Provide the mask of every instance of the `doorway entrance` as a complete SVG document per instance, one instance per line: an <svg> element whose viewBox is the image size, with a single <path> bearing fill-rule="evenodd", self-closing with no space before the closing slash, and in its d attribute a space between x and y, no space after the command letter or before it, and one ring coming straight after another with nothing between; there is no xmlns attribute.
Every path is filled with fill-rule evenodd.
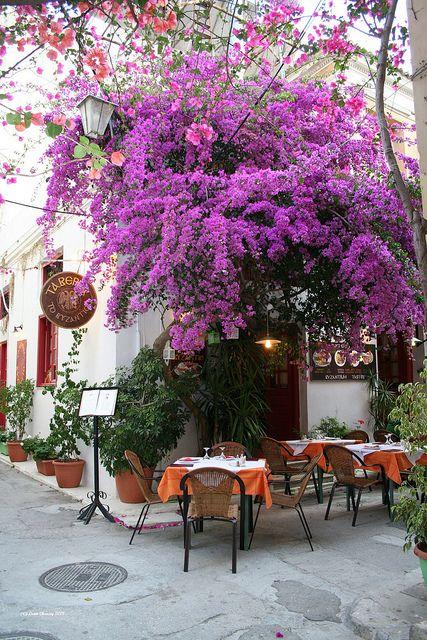
<svg viewBox="0 0 427 640"><path fill-rule="evenodd" d="M267 436L280 440L296 439L300 437L299 385L299 371L297 365L291 363L289 354L281 363L279 368L268 374L267 383L266 397L269 408L266 418L266 430Z"/></svg>
<svg viewBox="0 0 427 640"><path fill-rule="evenodd" d="M413 361L411 357L407 346L401 334L399 335L397 341L393 343L389 339L387 335L382 334L377 337L378 343L378 374L380 379L390 383L393 391L397 392L400 384L413 381Z"/></svg>
<svg viewBox="0 0 427 640"><path fill-rule="evenodd" d="M7 382L7 342L2 342L0 345L0 387L6 386ZM6 423L5 415L0 412L0 430L4 430Z"/></svg>

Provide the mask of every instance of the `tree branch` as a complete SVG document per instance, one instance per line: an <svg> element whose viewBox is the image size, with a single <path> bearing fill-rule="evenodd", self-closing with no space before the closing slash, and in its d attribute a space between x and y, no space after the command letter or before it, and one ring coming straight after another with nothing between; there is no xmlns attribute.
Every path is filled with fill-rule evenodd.
<svg viewBox="0 0 427 640"><path fill-rule="evenodd" d="M398 0L391 0L380 39L380 47L378 57L375 91L376 112L379 124L381 140L386 160L395 183L396 188L408 219L413 231L414 247L421 280L425 311L427 302L427 248L425 230L425 221L421 211L416 211L413 205L410 192L405 183L394 152L385 111L384 91L386 78L388 57L388 48Z"/></svg>

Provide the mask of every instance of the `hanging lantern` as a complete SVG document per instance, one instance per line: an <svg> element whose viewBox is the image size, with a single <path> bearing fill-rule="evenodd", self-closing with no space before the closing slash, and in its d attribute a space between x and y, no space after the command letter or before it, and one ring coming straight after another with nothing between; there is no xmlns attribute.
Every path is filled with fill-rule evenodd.
<svg viewBox="0 0 427 640"><path fill-rule="evenodd" d="M113 113L116 106L112 103L101 98L92 95L88 95L77 105L80 111L84 133L84 134L90 138L98 138L104 135Z"/></svg>
<svg viewBox="0 0 427 640"><path fill-rule="evenodd" d="M281 343L281 340L273 338L267 334L264 338L261 339L256 341L256 345L257 344L263 345L266 349L271 349L273 346Z"/></svg>
<svg viewBox="0 0 427 640"><path fill-rule="evenodd" d="M274 346L281 343L281 340L275 338L270 336L269 331L269 309L267 305L266 324L266 335L265 337L261 339L256 341L256 344L259 344L263 346L267 349L271 349Z"/></svg>

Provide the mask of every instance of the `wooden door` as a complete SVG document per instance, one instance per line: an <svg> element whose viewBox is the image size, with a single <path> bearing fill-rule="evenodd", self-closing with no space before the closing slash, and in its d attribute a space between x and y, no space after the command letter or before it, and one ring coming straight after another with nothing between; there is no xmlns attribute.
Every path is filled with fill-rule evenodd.
<svg viewBox="0 0 427 640"><path fill-rule="evenodd" d="M411 357L407 346L403 339L402 335L399 334L397 341L394 343L390 341L386 335L383 334L378 336L378 372L379 378L390 383L394 391L397 391L400 384L413 381L413 361Z"/></svg>
<svg viewBox="0 0 427 640"><path fill-rule="evenodd" d="M288 359L281 366L268 376L267 383L267 402L269 406L269 411L266 417L267 429L267 436L280 440L294 439L300 436L299 393L299 373L298 368L295 364L291 364Z"/></svg>
<svg viewBox="0 0 427 640"><path fill-rule="evenodd" d="M7 382L7 342L2 342L4 343L0 343L0 386L6 386ZM4 413L0 413L0 429L4 431L6 422Z"/></svg>

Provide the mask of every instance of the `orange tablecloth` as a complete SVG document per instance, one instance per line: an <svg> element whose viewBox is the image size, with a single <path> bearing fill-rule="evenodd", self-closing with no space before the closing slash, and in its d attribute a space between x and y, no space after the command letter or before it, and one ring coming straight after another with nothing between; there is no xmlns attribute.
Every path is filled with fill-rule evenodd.
<svg viewBox="0 0 427 640"><path fill-rule="evenodd" d="M287 459L292 460L300 460L307 456L313 458L319 455L321 456L317 465L322 468L326 472L328 468L324 454L324 449L327 445L331 445L336 444L340 445L344 443L344 441L324 441L320 440L318 441L314 441L308 442L306 447L303 452ZM292 449L292 444L286 441L282 442ZM357 440L351 440L352 443L357 444L363 441Z"/></svg>
<svg viewBox="0 0 427 640"><path fill-rule="evenodd" d="M385 451L381 450L365 455L364 461L368 467L371 465L379 464L383 467L387 477L394 481L397 484L401 484L402 480L400 473L401 470L406 470L412 468L412 463L403 451ZM427 454L423 454L416 462L427 466Z"/></svg>
<svg viewBox="0 0 427 640"><path fill-rule="evenodd" d="M242 468L237 473L244 483L245 487L245 491L247 495L258 495L263 496L266 507L269 508L272 506L272 501L267 476L267 469L259 468L246 469ZM182 495L180 488L180 482L183 476L190 470L185 467L168 466L165 471L161 481L158 487L158 494L164 503L172 496L177 495ZM236 481L233 492L237 494L241 491Z"/></svg>

